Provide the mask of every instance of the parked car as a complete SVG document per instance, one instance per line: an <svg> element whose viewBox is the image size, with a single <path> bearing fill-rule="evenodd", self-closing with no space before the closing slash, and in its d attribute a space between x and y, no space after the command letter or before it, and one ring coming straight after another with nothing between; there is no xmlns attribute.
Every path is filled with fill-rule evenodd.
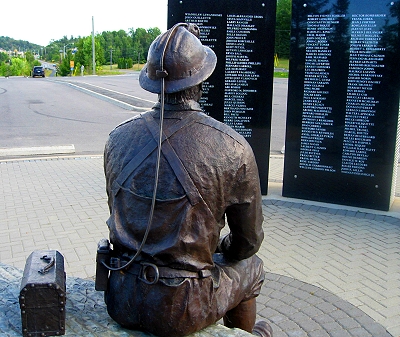
<svg viewBox="0 0 400 337"><path fill-rule="evenodd" d="M36 77L36 76L45 78L45 71L43 67L41 66L34 66L33 70L32 71L32 77Z"/></svg>

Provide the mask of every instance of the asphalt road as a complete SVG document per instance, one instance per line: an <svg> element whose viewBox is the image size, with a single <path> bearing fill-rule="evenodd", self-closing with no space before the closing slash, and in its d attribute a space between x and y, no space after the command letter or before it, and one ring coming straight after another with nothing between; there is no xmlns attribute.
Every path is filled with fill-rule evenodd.
<svg viewBox="0 0 400 337"><path fill-rule="evenodd" d="M138 72L125 75L113 76L93 76L57 78L0 78L0 148L74 145L76 154L101 154L109 132L117 125L127 119L151 107L158 97L142 89L138 83ZM284 145L287 79L274 79L274 93L271 140L271 153L279 153Z"/></svg>
<svg viewBox="0 0 400 337"><path fill-rule="evenodd" d="M20 78L0 79L0 148L20 147L55 146L74 144L77 154L97 154L102 153L108 134L115 126L138 113L138 111L127 110L107 101L78 90L61 79L39 78ZM98 84L106 83L110 88L117 81L116 88L119 82L135 82L134 76L120 78L115 77L111 79L98 77L93 79L100 80Z"/></svg>

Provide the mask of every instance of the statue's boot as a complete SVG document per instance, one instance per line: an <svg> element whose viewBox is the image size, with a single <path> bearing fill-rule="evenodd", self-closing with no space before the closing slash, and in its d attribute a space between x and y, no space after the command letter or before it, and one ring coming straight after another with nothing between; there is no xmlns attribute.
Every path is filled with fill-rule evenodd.
<svg viewBox="0 0 400 337"><path fill-rule="evenodd" d="M271 326L265 321L258 321L255 325L252 331L252 334L255 335L262 337L273 337L273 334Z"/></svg>

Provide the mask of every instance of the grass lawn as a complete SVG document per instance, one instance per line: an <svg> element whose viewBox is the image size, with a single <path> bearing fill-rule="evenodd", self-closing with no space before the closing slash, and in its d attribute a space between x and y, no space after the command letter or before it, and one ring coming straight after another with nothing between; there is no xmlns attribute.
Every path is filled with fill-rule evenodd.
<svg viewBox="0 0 400 337"><path fill-rule="evenodd" d="M283 68L288 70L289 68L289 59L285 59L282 58L278 59L277 58L277 63L275 65L276 68Z"/></svg>
<svg viewBox="0 0 400 337"><path fill-rule="evenodd" d="M275 62L274 67L275 65L274 77L281 78L288 78L289 72L288 73L289 67L289 60L287 59L275 59Z"/></svg>
<svg viewBox="0 0 400 337"><path fill-rule="evenodd" d="M126 69L118 69L118 65L117 64L113 64L110 68L110 65L103 65L101 68L96 71L96 74L101 75L115 75L124 74L129 71L138 71L142 69L144 65L145 64L134 64L132 68Z"/></svg>

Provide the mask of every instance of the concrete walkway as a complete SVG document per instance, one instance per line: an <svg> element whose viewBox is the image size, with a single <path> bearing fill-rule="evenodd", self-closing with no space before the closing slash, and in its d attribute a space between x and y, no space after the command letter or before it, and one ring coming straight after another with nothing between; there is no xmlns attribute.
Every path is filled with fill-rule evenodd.
<svg viewBox="0 0 400 337"><path fill-rule="evenodd" d="M281 197L283 156L271 156L269 194L264 199L264 228L266 236L259 254L264 260L268 279L258 300L258 316L267 318L272 324L276 337L285 336L400 336L400 217L398 197L389 213ZM30 252L37 249L57 249L65 255L67 278L86 279L88 289L95 272L95 252L98 239L109 236L105 223L108 213L101 156L87 157L57 157L42 159L0 161L0 213L2 217L0 236L0 263L22 270ZM5 291L6 281L0 279L0 295Z"/></svg>

